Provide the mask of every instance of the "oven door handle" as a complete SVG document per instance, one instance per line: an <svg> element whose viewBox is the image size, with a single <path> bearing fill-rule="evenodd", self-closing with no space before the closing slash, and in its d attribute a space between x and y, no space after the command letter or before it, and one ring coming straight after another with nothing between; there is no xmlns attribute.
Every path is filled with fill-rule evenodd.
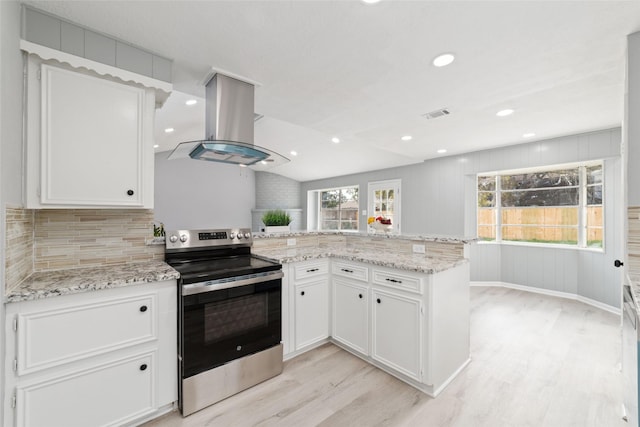
<svg viewBox="0 0 640 427"><path fill-rule="evenodd" d="M182 285L182 295L185 296L208 292L233 288L248 285L270 281L280 279L285 276L281 270L280 271L261 273L229 279L221 279L192 284Z"/></svg>

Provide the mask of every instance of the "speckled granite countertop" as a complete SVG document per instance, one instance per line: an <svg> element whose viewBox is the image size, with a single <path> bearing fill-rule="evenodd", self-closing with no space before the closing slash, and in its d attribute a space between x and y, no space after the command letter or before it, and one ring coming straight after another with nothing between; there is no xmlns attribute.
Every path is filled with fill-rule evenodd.
<svg viewBox="0 0 640 427"><path fill-rule="evenodd" d="M285 264L287 263L332 257L346 260L366 263L396 269L432 274L449 269L468 262L468 259L451 259L432 257L428 257L422 254L407 254L385 253L362 250L357 250L341 248L302 248L292 249L288 248L268 249L253 249L252 254Z"/></svg>
<svg viewBox="0 0 640 427"><path fill-rule="evenodd" d="M9 303L39 299L97 290L115 288L158 281L170 280L179 278L179 273L167 264L160 261L153 261L104 267L80 268L42 272L36 272L29 276L5 296L5 302Z"/></svg>
<svg viewBox="0 0 640 427"><path fill-rule="evenodd" d="M476 237L452 236L426 235L412 235L404 234L380 233L354 232L326 231L322 232L314 231L297 231L285 233L275 233L253 232L253 239L259 239L279 237L298 237L320 235L335 235L344 236L367 237L388 239L428 241L447 243L460 243L465 244L477 241Z"/></svg>

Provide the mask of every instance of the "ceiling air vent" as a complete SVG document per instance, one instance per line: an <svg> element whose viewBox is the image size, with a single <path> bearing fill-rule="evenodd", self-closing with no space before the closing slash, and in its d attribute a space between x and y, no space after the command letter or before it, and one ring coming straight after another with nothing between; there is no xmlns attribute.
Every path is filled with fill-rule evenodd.
<svg viewBox="0 0 640 427"><path fill-rule="evenodd" d="M422 117L426 118L427 119L433 119L448 115L450 114L450 112L447 108L443 108L441 109L435 110L422 115Z"/></svg>

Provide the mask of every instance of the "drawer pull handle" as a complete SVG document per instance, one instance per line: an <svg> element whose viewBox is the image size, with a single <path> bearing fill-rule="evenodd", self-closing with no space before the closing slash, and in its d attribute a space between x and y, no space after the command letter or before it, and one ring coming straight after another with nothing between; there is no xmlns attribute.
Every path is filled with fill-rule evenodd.
<svg viewBox="0 0 640 427"><path fill-rule="evenodd" d="M385 280L393 283L397 283L401 284L403 282L400 280L390 278L386 278Z"/></svg>
<svg viewBox="0 0 640 427"><path fill-rule="evenodd" d="M314 272L320 270L317 268L314 268L306 270L307 274L308 273Z"/></svg>
<svg viewBox="0 0 640 427"><path fill-rule="evenodd" d="M142 364L139 369L142 371L145 371L147 368L147 364Z"/></svg>
<svg viewBox="0 0 640 427"><path fill-rule="evenodd" d="M348 273L353 273L353 270L342 268L341 271Z"/></svg>
<svg viewBox="0 0 640 427"><path fill-rule="evenodd" d="M358 295L361 300L363 298L363 294L359 293L361 294Z"/></svg>
<svg viewBox="0 0 640 427"><path fill-rule="evenodd" d="M381 303L381 299L379 297L377 300L378 305L379 304Z"/></svg>
<svg viewBox="0 0 640 427"><path fill-rule="evenodd" d="M134 195L134 191L130 189L127 191L127 195L132 196Z"/></svg>
<svg viewBox="0 0 640 427"><path fill-rule="evenodd" d="M144 312L143 313L147 311L148 307L145 305L144 305L139 308L140 312Z"/></svg>
<svg viewBox="0 0 640 427"><path fill-rule="evenodd" d="M301 291L300 295L301 293L301 296L303 296L305 295L305 291Z"/></svg>

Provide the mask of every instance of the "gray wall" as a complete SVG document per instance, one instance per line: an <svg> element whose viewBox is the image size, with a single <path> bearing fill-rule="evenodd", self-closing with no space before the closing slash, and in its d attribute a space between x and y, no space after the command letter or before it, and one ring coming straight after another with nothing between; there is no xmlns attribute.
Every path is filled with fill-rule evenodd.
<svg viewBox="0 0 640 427"><path fill-rule="evenodd" d="M0 154L0 201L1 211L0 215L1 231L0 235L5 237L5 213L7 204L16 205L21 205L22 200L22 142L21 138L22 128L22 60L19 48L20 20L20 4L15 1L0 1ZM5 343L4 326L5 311L4 304L0 304L0 341ZM3 350L0 354L0 378L4 378L5 355ZM0 291L4 296L5 288L4 268L0 268ZM0 265L5 266L5 249L3 243L0 247ZM0 389L0 401L5 402L4 389L4 380ZM2 403L0 407L0 419L4 419Z"/></svg>
<svg viewBox="0 0 640 427"><path fill-rule="evenodd" d="M483 244L471 245L471 280L506 282L514 284L577 294L615 307L619 306L620 288L619 274L612 266L622 247L623 195L621 191L620 128L558 138L430 160L414 165L303 183L301 187L304 208L308 190L358 184L361 192L360 210L366 209L367 201L365 196L368 182L398 178L402 180L402 234L475 235L476 198L475 193L475 177L477 173L509 169L550 165L599 159L605 159L606 186L605 190L606 204L605 218L607 229L604 253L585 250L527 247L504 244ZM366 217L360 216L360 229L365 229Z"/></svg>
<svg viewBox="0 0 640 427"><path fill-rule="evenodd" d="M637 119L640 117L640 32L636 32L628 36L627 81L627 99L625 123L626 125L625 145L627 156L627 190L628 206L640 206L640 120Z"/></svg>
<svg viewBox="0 0 640 427"><path fill-rule="evenodd" d="M157 223L163 222L166 229L181 229L251 227L251 211L254 207L256 197L254 171L236 165L188 159L167 160L168 152L162 152L155 155L155 185L154 218Z"/></svg>

